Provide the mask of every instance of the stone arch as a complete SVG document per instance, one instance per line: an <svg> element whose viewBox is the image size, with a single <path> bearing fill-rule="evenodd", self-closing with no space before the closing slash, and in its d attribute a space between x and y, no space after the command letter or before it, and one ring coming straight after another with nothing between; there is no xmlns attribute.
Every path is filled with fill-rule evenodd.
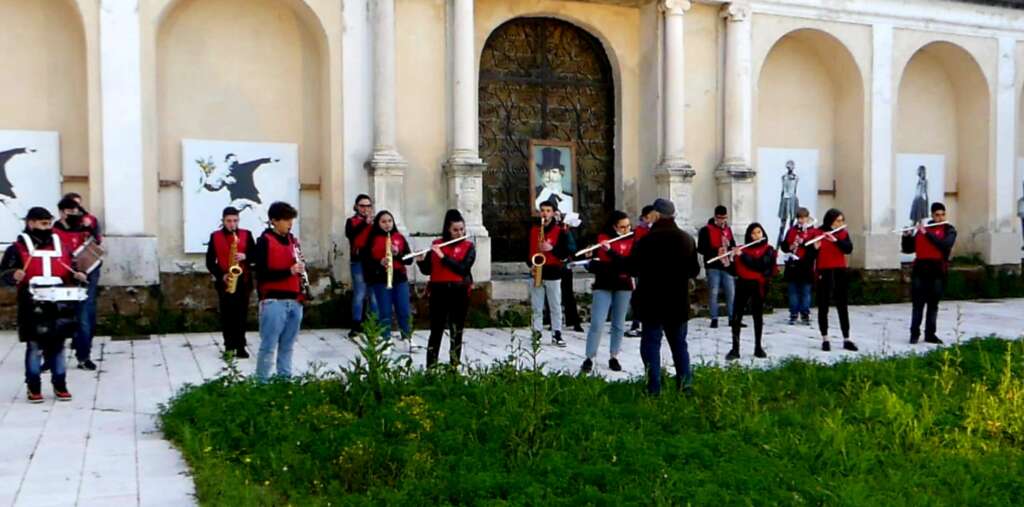
<svg viewBox="0 0 1024 507"><path fill-rule="evenodd" d="M769 166L780 161L760 160L760 148L817 150L817 188L807 193L815 199L814 207L819 217L830 207L837 207L843 210L852 231L862 231L868 215L864 198L867 178L864 147L865 109L864 79L860 66L847 46L835 36L818 29L802 28L787 32L777 40L768 52L759 70L755 94L754 165L759 174L757 183L760 196L766 196L765 188L778 184L762 175L782 168ZM777 215L777 202L758 202L759 219L767 222ZM770 232L777 239L778 230Z"/></svg>
<svg viewBox="0 0 1024 507"><path fill-rule="evenodd" d="M945 195L940 198L947 204L949 218L957 223L961 233L956 246L958 251L978 251L974 236L984 231L993 212L993 181L990 154L991 95L989 81L975 57L960 45L945 41L934 41L923 45L913 53L899 74L894 136L895 154L936 154L944 157ZM894 166L894 195L907 190L899 188L899 171L904 170L897 162ZM897 226L908 220L906 210L896 209ZM929 195L931 201L940 200Z"/></svg>

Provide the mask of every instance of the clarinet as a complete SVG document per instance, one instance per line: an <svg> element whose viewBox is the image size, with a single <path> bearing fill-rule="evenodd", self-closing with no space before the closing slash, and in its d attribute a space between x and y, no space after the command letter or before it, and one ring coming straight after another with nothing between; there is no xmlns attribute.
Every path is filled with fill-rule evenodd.
<svg viewBox="0 0 1024 507"><path fill-rule="evenodd" d="M300 291L305 300L309 301L313 299L310 287L310 282L309 280L308 271L304 270L301 274L300 279ZM304 265L307 265L298 242L296 241L293 246L295 259Z"/></svg>

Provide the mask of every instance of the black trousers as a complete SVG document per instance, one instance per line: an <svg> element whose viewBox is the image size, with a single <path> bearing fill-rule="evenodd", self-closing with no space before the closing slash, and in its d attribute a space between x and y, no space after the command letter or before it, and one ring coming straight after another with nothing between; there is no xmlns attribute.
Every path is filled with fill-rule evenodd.
<svg viewBox="0 0 1024 507"><path fill-rule="evenodd" d="M747 310L754 321L755 343L757 347L761 347L763 328L763 319L764 297L761 291L760 284L756 281L737 278L734 300L732 325L733 347L738 350L738 346L743 314Z"/></svg>
<svg viewBox="0 0 1024 507"><path fill-rule="evenodd" d="M912 277L912 309L911 338L917 340L920 336L921 320L927 306L927 313L925 319L925 338L935 338L938 304L944 292L945 279L942 275L915 273Z"/></svg>
<svg viewBox="0 0 1024 507"><path fill-rule="evenodd" d="M818 310L818 319L819 329L822 336L828 336L828 314L830 302L834 303L839 317L841 331L844 339L849 339L848 288L848 277L846 268L822 269L817 275L817 281L816 294Z"/></svg>
<svg viewBox="0 0 1024 507"><path fill-rule="evenodd" d="M469 302L469 289L467 285L459 283L429 283L430 335L428 340L426 366L431 367L437 364L441 343L445 329L450 331L450 363L454 366L460 365L463 333Z"/></svg>
<svg viewBox="0 0 1024 507"><path fill-rule="evenodd" d="M564 325L567 327L574 327L582 324L578 310L576 297L573 288L573 273L572 269L568 268L563 271L561 282L562 301L564 310Z"/></svg>
<svg viewBox="0 0 1024 507"><path fill-rule="evenodd" d="M247 319L251 288L239 283L235 294L228 294L218 287L220 318L225 349L229 351L237 351L245 348L246 344L245 334L247 325Z"/></svg>

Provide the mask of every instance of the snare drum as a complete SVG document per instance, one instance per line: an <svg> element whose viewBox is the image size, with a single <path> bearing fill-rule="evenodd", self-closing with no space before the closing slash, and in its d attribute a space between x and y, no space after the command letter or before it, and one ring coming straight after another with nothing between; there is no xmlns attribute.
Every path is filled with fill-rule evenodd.
<svg viewBox="0 0 1024 507"><path fill-rule="evenodd" d="M86 288L82 287L68 286L56 286L52 287L30 287L29 291L34 301L47 302L80 302L86 300L88 296L88 292Z"/></svg>
<svg viewBox="0 0 1024 507"><path fill-rule="evenodd" d="M73 252L73 263L76 269L86 273L90 273L98 267L101 262L105 252L104 248L91 239L90 239Z"/></svg>

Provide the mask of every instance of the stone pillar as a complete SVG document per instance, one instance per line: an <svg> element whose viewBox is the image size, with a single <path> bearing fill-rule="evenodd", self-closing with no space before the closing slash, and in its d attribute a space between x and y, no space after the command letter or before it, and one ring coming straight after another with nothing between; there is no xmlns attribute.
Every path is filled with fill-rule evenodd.
<svg viewBox="0 0 1024 507"><path fill-rule="evenodd" d="M664 17L664 40L662 66L662 132L661 159L656 171L656 180L659 196L670 199L674 202L677 212L676 221L680 227L689 230L693 230L693 179L695 172L685 155L685 91L684 68L684 14L692 6L688 0L662 0L659 5Z"/></svg>
<svg viewBox="0 0 1024 507"><path fill-rule="evenodd" d="M985 230L978 239L978 246L986 263L995 265L1012 264L1018 265L1021 261L1020 238L1014 231L1015 225L1018 221L1015 196L1019 186L1016 182L1015 173L1017 98L1015 91L1016 74L1015 61L1016 40L1011 37L999 37L998 63L993 136L995 143L995 160L993 176L990 180L989 218Z"/></svg>
<svg viewBox="0 0 1024 507"><path fill-rule="evenodd" d="M373 39L374 45L374 144L372 156L367 163L370 179L370 186L376 209L381 210L388 209L401 225L404 199L404 176L407 164L397 150L396 141L396 60L395 37L395 13L394 0L379 0L373 3L374 31Z"/></svg>
<svg viewBox="0 0 1024 507"><path fill-rule="evenodd" d="M142 132L141 65L140 24L137 0L102 0L100 14L100 74L102 122L104 225L106 234L104 245L108 251L101 280L104 285L122 286L131 285L153 285L159 283L159 268L156 237L146 235L145 216Z"/></svg>
<svg viewBox="0 0 1024 507"><path fill-rule="evenodd" d="M873 43L871 105L869 211L866 218L866 231L851 231L855 244L853 258L854 264L870 269L898 269L900 265L899 242L901 236L892 232L895 227L895 185L893 136L894 112L894 94L897 86L893 71L893 25L879 24L873 26Z"/></svg>
<svg viewBox="0 0 1024 507"><path fill-rule="evenodd" d="M756 194L754 182L755 172L752 168L752 98L751 31L750 6L745 2L732 2L722 7L721 14L726 20L726 48L724 78L725 93L724 108L724 159L715 174L718 187L719 202L729 208L734 229L741 232L756 219Z"/></svg>

